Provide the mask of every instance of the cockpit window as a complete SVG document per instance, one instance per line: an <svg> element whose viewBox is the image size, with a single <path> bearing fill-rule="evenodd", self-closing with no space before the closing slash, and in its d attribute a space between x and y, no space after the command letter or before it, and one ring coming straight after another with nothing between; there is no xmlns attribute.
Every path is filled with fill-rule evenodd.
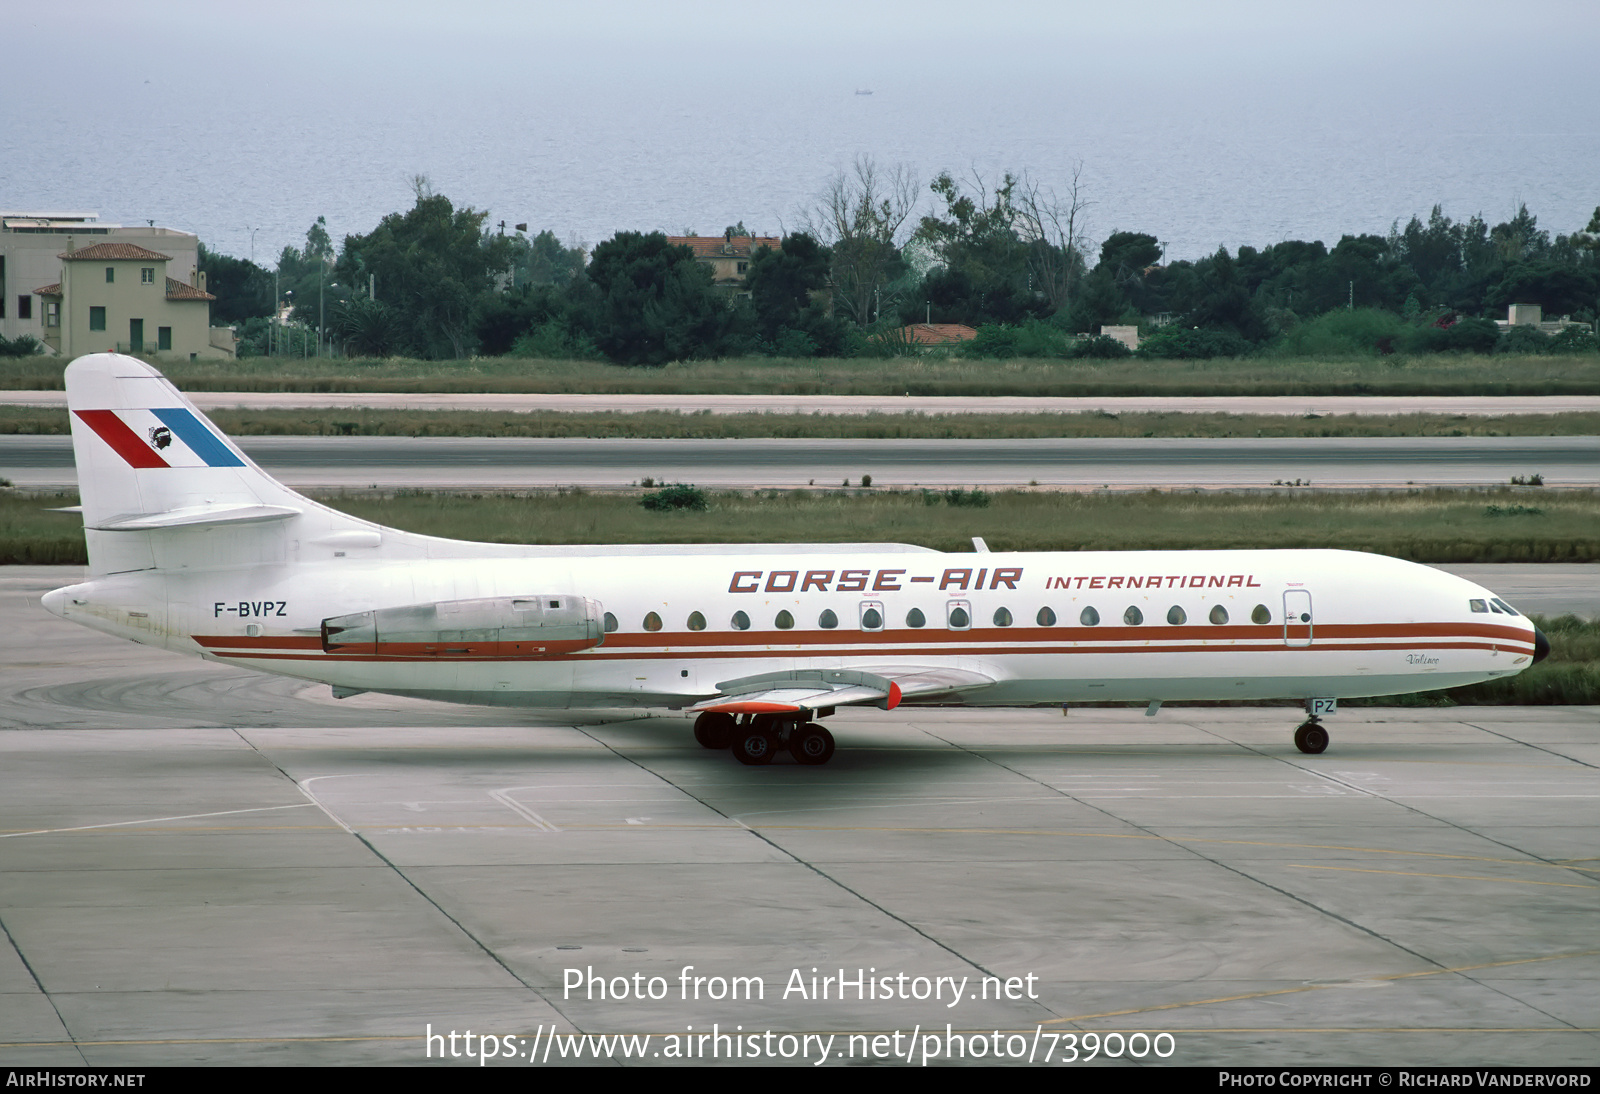
<svg viewBox="0 0 1600 1094"><path fill-rule="evenodd" d="M1507 614L1518 617L1519 613L1508 604L1501 599L1497 598L1491 598L1491 605L1497 606Z"/></svg>
<svg viewBox="0 0 1600 1094"><path fill-rule="evenodd" d="M1487 613L1489 609L1484 599L1471 599L1469 602L1470 610L1474 613Z"/></svg>

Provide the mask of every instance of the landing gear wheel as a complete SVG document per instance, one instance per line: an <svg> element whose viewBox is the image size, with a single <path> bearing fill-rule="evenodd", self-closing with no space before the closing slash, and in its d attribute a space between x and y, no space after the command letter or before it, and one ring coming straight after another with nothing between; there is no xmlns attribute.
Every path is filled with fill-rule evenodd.
<svg viewBox="0 0 1600 1094"><path fill-rule="evenodd" d="M741 727L733 734L730 744L734 757L742 764L756 766L770 764L779 747L776 735L766 728L751 727Z"/></svg>
<svg viewBox="0 0 1600 1094"><path fill-rule="evenodd" d="M694 735L697 742L704 748L715 750L722 750L728 748L736 726L733 715L720 712L706 712L699 715L694 724Z"/></svg>
<svg viewBox="0 0 1600 1094"><path fill-rule="evenodd" d="M819 725L807 724L799 727L790 737L788 744L789 750L797 762L804 765L819 765L827 763L835 752L835 742L831 732Z"/></svg>
<svg viewBox="0 0 1600 1094"><path fill-rule="evenodd" d="M1295 745L1302 753L1315 755L1324 752L1329 742L1329 735L1326 729L1316 721L1308 721L1295 730L1294 739Z"/></svg>

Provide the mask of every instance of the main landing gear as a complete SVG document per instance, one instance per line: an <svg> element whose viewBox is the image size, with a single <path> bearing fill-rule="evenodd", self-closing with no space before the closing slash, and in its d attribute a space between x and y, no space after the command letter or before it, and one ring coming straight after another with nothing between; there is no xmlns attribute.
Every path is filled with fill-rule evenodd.
<svg viewBox="0 0 1600 1094"><path fill-rule="evenodd" d="M697 717L693 732L698 743L709 749L729 749L740 763L755 766L769 764L780 751L787 750L797 763L805 765L827 764L835 752L835 740L828 730L804 717L769 714L744 715L737 717L729 713L707 712Z"/></svg>

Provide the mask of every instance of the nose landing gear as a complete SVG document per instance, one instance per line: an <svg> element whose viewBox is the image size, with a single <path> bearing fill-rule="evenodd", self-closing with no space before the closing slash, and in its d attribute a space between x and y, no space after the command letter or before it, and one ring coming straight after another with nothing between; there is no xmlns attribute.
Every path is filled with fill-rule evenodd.
<svg viewBox="0 0 1600 1094"><path fill-rule="evenodd" d="M1335 713L1337 708L1337 698L1312 698L1305 700L1305 708L1309 717L1294 733L1294 743L1301 753L1314 755L1323 753L1329 744L1329 734L1319 721L1321 716Z"/></svg>
<svg viewBox="0 0 1600 1094"><path fill-rule="evenodd" d="M1329 742L1329 733L1314 716L1298 728L1294 734L1294 742L1299 751L1306 754L1319 754L1325 751Z"/></svg>

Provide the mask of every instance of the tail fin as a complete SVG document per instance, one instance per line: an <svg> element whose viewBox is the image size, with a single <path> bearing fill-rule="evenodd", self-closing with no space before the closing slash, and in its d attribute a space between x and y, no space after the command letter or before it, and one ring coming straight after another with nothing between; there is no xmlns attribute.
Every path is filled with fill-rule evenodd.
<svg viewBox="0 0 1600 1094"><path fill-rule="evenodd" d="M91 573L102 574L142 569L242 565L286 561L291 539L312 535L315 541L377 547L384 529L320 506L280 484L249 459L155 368L135 358L108 353L79 357L66 368L65 380Z"/></svg>

